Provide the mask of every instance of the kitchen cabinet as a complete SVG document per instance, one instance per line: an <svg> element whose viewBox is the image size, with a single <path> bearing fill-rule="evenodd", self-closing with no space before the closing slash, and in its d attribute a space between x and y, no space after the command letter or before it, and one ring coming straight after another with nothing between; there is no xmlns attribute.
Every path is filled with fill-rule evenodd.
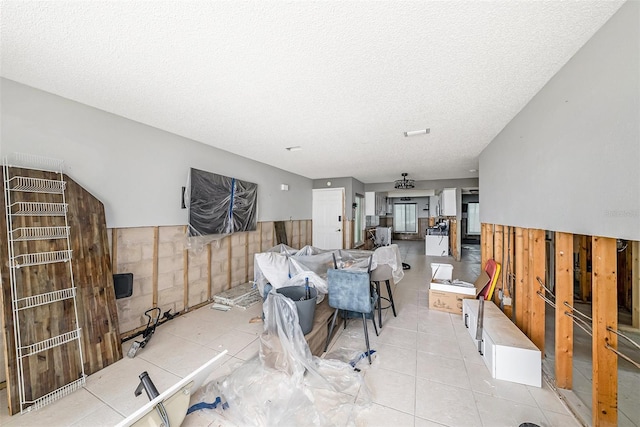
<svg viewBox="0 0 640 427"><path fill-rule="evenodd" d="M440 196L441 198L441 216L456 216L457 211L456 190L455 188L444 188Z"/></svg>
<svg viewBox="0 0 640 427"><path fill-rule="evenodd" d="M383 193L365 192L365 215L381 216L385 216L387 213L387 205L386 198Z"/></svg>

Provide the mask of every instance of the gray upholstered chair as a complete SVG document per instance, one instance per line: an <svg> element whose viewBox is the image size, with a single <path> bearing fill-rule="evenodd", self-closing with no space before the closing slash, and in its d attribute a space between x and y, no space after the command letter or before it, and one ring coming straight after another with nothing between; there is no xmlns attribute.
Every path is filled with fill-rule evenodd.
<svg viewBox="0 0 640 427"><path fill-rule="evenodd" d="M343 270L331 269L327 271L328 291L328 300L329 306L336 309L332 319L326 344L325 351L327 350L335 326L335 322L339 311L343 311L346 318L353 317L361 317L363 321L364 333L369 363L371 363L371 353L367 325L367 319L371 319L377 336L378 333L374 318L374 313L375 297L371 296L369 274L364 271Z"/></svg>

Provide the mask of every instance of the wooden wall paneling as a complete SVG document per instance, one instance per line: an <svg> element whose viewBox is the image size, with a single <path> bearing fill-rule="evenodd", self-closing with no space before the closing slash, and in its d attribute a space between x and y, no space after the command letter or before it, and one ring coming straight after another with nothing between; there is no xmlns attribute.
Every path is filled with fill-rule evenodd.
<svg viewBox="0 0 640 427"><path fill-rule="evenodd" d="M158 307L158 268L159 246L159 227L155 225L153 232L153 246L152 281L152 307Z"/></svg>
<svg viewBox="0 0 640 427"><path fill-rule="evenodd" d="M524 249L524 242L526 230L520 227L515 227L514 257L515 277L514 290L512 298L515 321L516 326L520 329L524 331L524 290L525 286L524 271L524 266L528 261Z"/></svg>
<svg viewBox="0 0 640 427"><path fill-rule="evenodd" d="M617 355L606 347L607 345L617 350L617 335L607 330L607 327L617 331L617 294L616 290L617 274L617 252L615 239L593 236L592 241L592 280L593 286L592 307L593 321L592 330L593 334L592 339L592 422L594 426L616 426L618 421L617 406L617 391L618 387L617 374Z"/></svg>
<svg viewBox="0 0 640 427"><path fill-rule="evenodd" d="M632 243L632 316L632 327L637 329L640 328L640 242L634 240Z"/></svg>
<svg viewBox="0 0 640 427"><path fill-rule="evenodd" d="M493 257L497 263L501 264L501 269L497 280L496 285L493 296L493 300L496 304L500 306L500 295L504 288L504 278L505 276L504 271L505 267L504 262L504 246L503 248L504 240L503 231L504 227L501 225L494 225L494 252Z"/></svg>
<svg viewBox="0 0 640 427"><path fill-rule="evenodd" d="M77 326L72 300L65 300L20 311L20 330L24 345L35 343L81 327L82 356L85 374L89 375L123 358L119 343L118 324L113 283L110 251L103 205L65 174L64 179L67 183L65 194L68 210L69 240L72 253L73 283L76 288L76 300L78 315ZM24 359L25 396L27 400L34 400L79 378L81 357L77 344L67 343L36 354ZM0 268L2 279L2 299L3 331L7 361L7 392L9 413L13 414L20 411L19 386L17 382L17 365L13 330L14 324L11 306L12 299L8 265L7 261L1 261ZM16 283L20 298L71 287L68 264L58 263L22 268L16 273ZM43 252L62 249L63 241L59 239L25 242L17 242L21 253ZM59 226L60 217L17 217L13 227L44 226ZM58 174L24 169L15 171L17 175L48 179L60 179ZM48 194L30 193L20 200L39 202L59 202L59 196ZM0 241L7 242L6 218L2 214L0 222ZM0 247L0 259L8 260L7 245L3 243ZM4 208L4 194L1 202Z"/></svg>
<svg viewBox="0 0 640 427"><path fill-rule="evenodd" d="M535 229L532 232L532 238L530 241L530 258L532 261L529 272L531 295L531 303L530 334L530 338L535 345L539 348L544 358L545 328L545 316L546 302L536 292L544 292L544 288L538 283L537 277L544 281L546 268L545 262L546 260L546 253L545 230Z"/></svg>
<svg viewBox="0 0 640 427"><path fill-rule="evenodd" d="M573 360L573 322L571 318L563 313L568 309L563 302L573 305L574 271L573 262L573 234L556 232L555 237L555 299L556 303L555 314L555 370L556 386L565 389L572 389Z"/></svg>

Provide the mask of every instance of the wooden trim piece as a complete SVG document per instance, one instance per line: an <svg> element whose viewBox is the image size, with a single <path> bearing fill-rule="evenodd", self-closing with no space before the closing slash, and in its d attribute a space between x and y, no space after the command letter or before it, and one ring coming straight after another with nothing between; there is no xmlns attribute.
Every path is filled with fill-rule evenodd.
<svg viewBox="0 0 640 427"><path fill-rule="evenodd" d="M189 306L188 307L189 286L189 282L188 269L189 265L188 258L189 256L188 249L184 248L183 251L183 298L184 310L188 312ZM185 236L188 231L188 226L184 226L183 232Z"/></svg>
<svg viewBox="0 0 640 427"><path fill-rule="evenodd" d="M565 314L567 307L563 304L566 302L573 306L573 235L568 233L555 232L555 299L556 303L555 316L555 368L556 386L565 389L572 389L573 354L573 320Z"/></svg>
<svg viewBox="0 0 640 427"><path fill-rule="evenodd" d="M153 240L153 248L152 271L152 307L158 307L158 268L159 246L159 227L155 225L154 229Z"/></svg>
<svg viewBox="0 0 640 427"><path fill-rule="evenodd" d="M592 377L592 422L595 427L602 426L616 426L618 421L617 402L618 377L617 372L617 355L606 347L607 345L617 350L617 335L608 331L608 327L617 330L617 258L616 239L593 236L592 241L592 282L593 286L592 305L593 320L592 353L593 366Z"/></svg>

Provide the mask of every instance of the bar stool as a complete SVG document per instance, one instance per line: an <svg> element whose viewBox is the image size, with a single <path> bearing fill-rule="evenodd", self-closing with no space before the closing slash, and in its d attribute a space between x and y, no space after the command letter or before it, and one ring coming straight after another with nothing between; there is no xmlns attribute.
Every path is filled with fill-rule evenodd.
<svg viewBox="0 0 640 427"><path fill-rule="evenodd" d="M397 317L397 315L395 307L390 283L393 279L393 271L391 266L387 264L379 264L374 270L370 271L370 281L374 287L377 297L376 306L378 313L379 327L382 328L382 310L390 308L392 309L394 317ZM386 287L389 298L381 296L380 288L380 284L383 280L386 284ZM382 300L386 300L389 304L383 307L382 304Z"/></svg>

